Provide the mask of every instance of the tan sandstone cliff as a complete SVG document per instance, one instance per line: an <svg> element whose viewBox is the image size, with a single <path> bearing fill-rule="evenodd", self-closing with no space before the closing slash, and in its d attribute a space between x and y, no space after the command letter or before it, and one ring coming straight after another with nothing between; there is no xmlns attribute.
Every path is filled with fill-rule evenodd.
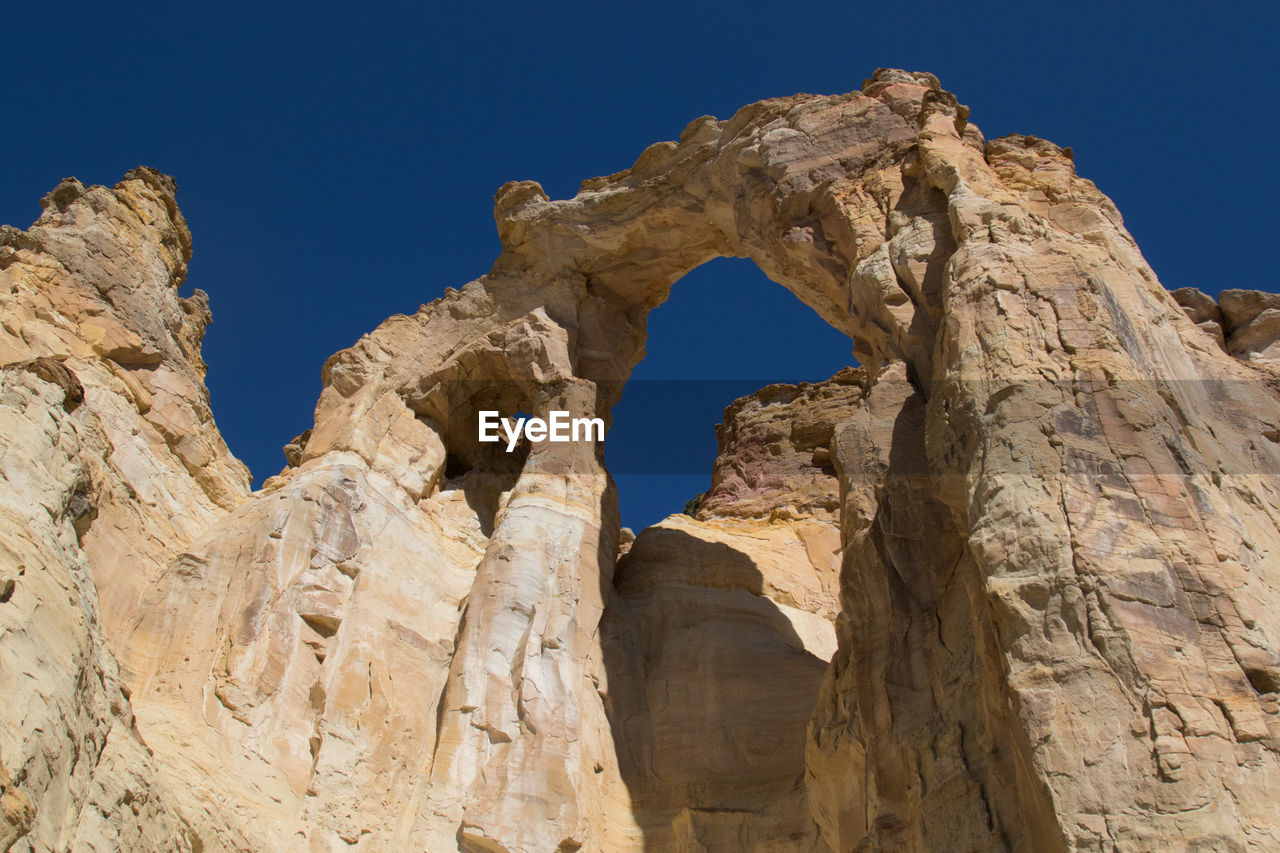
<svg viewBox="0 0 1280 853"><path fill-rule="evenodd" d="M206 296L178 297L192 245L169 178L139 168L113 189L61 182L31 229L0 234L0 850L1107 850L1262 851L1280 848L1280 295L1164 290L1107 198L1074 171L1069 152L1030 136L987 141L932 75L880 70L858 93L766 100L647 148L629 171L587 181L574 199L552 202L532 181L504 185L495 206L503 250L490 273L407 316L395 316L326 363L313 428L285 447L290 466L254 492L211 421L198 346L209 317ZM851 339L861 367L812 386L769 386L727 410L711 487L692 516L674 516L626 542L599 446L535 443L512 455L476 439L479 409L608 415L644 348L646 316L688 270L718 256L746 256Z"/></svg>

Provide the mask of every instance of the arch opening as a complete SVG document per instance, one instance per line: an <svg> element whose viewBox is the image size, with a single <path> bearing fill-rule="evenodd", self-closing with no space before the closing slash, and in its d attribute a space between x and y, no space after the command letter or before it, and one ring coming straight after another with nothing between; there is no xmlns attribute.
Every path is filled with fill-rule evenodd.
<svg viewBox="0 0 1280 853"><path fill-rule="evenodd" d="M839 487L830 455L834 425L861 391L850 339L747 259L720 258L701 265L683 277L647 319L645 350L612 412L605 462L618 489L622 524L637 531L633 542L624 541L601 630L611 693L608 706L617 761L646 850L682 849L700 838L734 838L747 847L793 846L802 849L817 844L817 826L809 817L804 779L806 734L836 642L840 562ZM823 415L795 423L817 403Z"/></svg>
<svg viewBox="0 0 1280 853"><path fill-rule="evenodd" d="M606 444L606 464L618 487L622 525L637 532L686 507L686 503L707 491L718 451L716 433L728 406L771 385L822 382L845 368L857 366L849 339L783 287L767 278L751 260L719 257L694 269L673 286L668 299L648 314L646 348L611 413L612 423Z"/></svg>

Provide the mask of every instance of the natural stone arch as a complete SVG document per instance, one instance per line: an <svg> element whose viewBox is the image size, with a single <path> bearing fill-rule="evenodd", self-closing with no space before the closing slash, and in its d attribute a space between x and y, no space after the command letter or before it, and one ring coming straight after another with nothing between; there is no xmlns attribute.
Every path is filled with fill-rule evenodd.
<svg viewBox="0 0 1280 853"><path fill-rule="evenodd" d="M499 196L504 252L491 273L408 317L394 317L327 364L314 428L293 466L251 497L202 410L201 366L187 359L204 324L203 302L182 306L170 290L185 259L171 182L140 174L118 188L60 193L31 232L4 231L2 265L24 330L5 344L23 357L65 357L87 390L75 425L43 402L60 430L97 430L144 462L159 459L166 485L146 501L93 437L98 516L63 577L82 577L86 563L99 590L129 587L106 624L131 690L123 693L164 780L193 804L181 810L195 838L281 847L367 842L393 849L635 849L643 845L614 761L599 633L617 551L617 520L597 448L541 446L513 469L488 526L450 487L449 458L468 447L467 419L480 402L606 413L643 346L646 313L686 269L721 254L746 256L858 342L865 390L835 433L843 557L843 647L825 681L808 737L810 814L827 844L892 850L1278 845L1274 690L1279 683L1275 376L1265 357L1245 363L1226 354L1157 283L1112 205L1073 171L1069 152L1027 136L986 142L930 76L883 72L861 94L804 96L750 106L725 123L704 119L679 142L651 147L632 170L589 183L574 200L548 202L532 184L509 185ZM87 303L112 327L59 324L38 300L52 292L74 317ZM111 290L136 272L136 258L159 259L125 303L81 297ZM152 302L190 319L179 331L154 323ZM62 392L28 375L15 381L47 403ZM69 507L81 483L51 484ZM1239 328L1227 328L1242 360L1251 354ZM155 381L128 366L162 362Z"/></svg>
<svg viewBox="0 0 1280 853"><path fill-rule="evenodd" d="M744 256L853 339L870 386L884 363L901 359L904 368L877 392L902 410L909 448L866 423L846 462L885 466L891 479L849 493L869 505L846 508L846 548L863 549L850 566L872 580L901 570L899 558L860 536L892 507L877 503L876 491L896 482L952 527L953 545L915 559L959 561L959 580L941 594L969 639L977 693L937 709L939 724L970 734L949 741L940 767L965 765L973 778L958 808L932 814L925 792L900 773L923 749L918 730L895 730L891 720L847 718L835 697L863 691L868 714L885 705L885 673L848 660L833 673L832 711L817 714L815 766L820 774L844 773L817 757L840 749L817 734L841 726L864 731L863 757L844 755L847 766L868 766L875 784L845 777L814 809L828 842L841 847L868 833L901 850L937 846L940 832L964 843L1051 849L1077 843L1099 807L1057 781L1091 750L1074 740L1067 712L1050 747L1034 738L1028 720L1045 689L1092 691L1117 719L1151 714L1132 673L1129 650L1080 666L1096 643L1083 628L1073 646L1038 638L1043 663L1027 664L1019 639L1045 608L1071 611L1066 624L1086 625L1094 581L1072 579L1094 532L1060 495L1061 454L1051 449L1052 418L1036 429L1018 411L1078 410L1072 378L1103 365L1112 376L1139 378L1154 365L1194 375L1236 372L1231 361L1177 351L1185 319L1155 282L1110 202L1073 174L1069 152L1025 136L986 143L958 103L929 76L883 71L859 93L829 98L797 97L751 105L726 122L699 118L676 141L650 146L630 171L586 182L576 198L552 203L533 182L509 184L499 192L495 211L504 250L489 275L418 314L428 357L392 363L362 345L337 357L339 368L367 371L371 355L383 376L425 375L451 351L425 331L435 325L462 341L541 315L553 360L537 368L543 385L585 381L597 413L606 414L643 347L645 317L682 275L715 256ZM538 712L464 683L481 665L469 646L519 662L522 652L493 639L512 629L469 617L454 663L455 689L444 703L443 719L459 721L485 707L483 722L453 728L457 740L437 753L438 788L473 787L487 762L525 761L522 779L484 784L458 805L468 844L500 843L487 834L532 786L553 792L566 842L609 830L594 819L589 774L575 771L572 746L545 757ZM500 611L564 606L535 592L548 577L562 589L568 578L583 597L572 600L573 637L590 636L594 580L607 585L612 519L600 460L578 455L567 505L599 505L601 514L573 521L594 547L554 566L530 561L520 571L532 598L510 600L511 572L493 595ZM514 513L497 526L489 554L527 553L536 543ZM1151 410L1204 407L1191 390L1150 387L1139 395ZM860 638L871 642L898 618L887 598L861 608ZM1001 581L1009 562L1035 565L1061 592L1042 597L1038 580ZM525 470L508 506L536 505L538 487ZM1228 629L1222 639L1246 657L1244 634ZM1045 665L1061 679L1050 689L1033 673ZM1248 690L1243 674L1228 667L1217 676ZM1033 464L991 461L1023 458L1033 445L1042 460ZM1275 407L1241 389L1254 412ZM1174 337L1127 331L1169 325ZM1134 770L1136 792L1158 771ZM591 692L585 686L567 693L571 705ZM860 822L842 814L850 803L867 818ZM875 754L874 737L900 746ZM510 842L517 847L525 829L512 826ZM1257 434L1247 416L1238 429ZM996 485L1011 475L1018 488Z"/></svg>
<svg viewBox="0 0 1280 853"><path fill-rule="evenodd" d="M931 76L885 71L861 93L825 98L799 96L749 106L725 123L705 117L690 124L679 141L652 145L626 173L586 182L575 199L552 203L532 181L508 184L499 191L494 211L504 249L490 274L410 318L392 321L395 346L381 344L379 331L330 361L316 424L350 405L329 388L391 389L414 410L451 376L476 374L457 367L479 349L496 362L485 375L520 377L521 395L538 415L566 387L578 387L580 405L606 418L634 364L642 357L646 317L684 274L718 256L745 256L855 342L855 354L874 371L889 358L906 358L912 377L929 377L942 267L950 251L944 195L924 183L917 138L920 123L937 117L958 140L964 129L963 111ZM477 612L469 610L441 710L443 726L433 765L432 790L450 791L469 845L499 843L480 828L509 824L515 845L529 828L506 817L533 787L555 803L566 841L608 830L589 827L592 776L571 771L573 756L543 759L546 731L563 731L562 721L512 698L505 680L475 679L495 653L523 671L521 644L541 607L564 611L579 641L595 633L591 614L604 607L618 522L600 458L585 450L535 446L508 500L481 565L473 598L494 603ZM575 555L552 564L535 558L539 535L519 520L537 515L542 476L554 478L569 470L567 503L598 508L567 526L580 526ZM342 448L313 437L302 457L309 460ZM510 766L521 766L521 779L494 784ZM549 598L546 580L578 591ZM463 406L453 417L460 425L475 416ZM403 339L405 326L416 327L416 345ZM513 627L509 613L528 614ZM581 700L586 689L569 690Z"/></svg>
<svg viewBox="0 0 1280 853"><path fill-rule="evenodd" d="M923 287L924 264L945 254L947 237L935 225L946 222L945 196L919 183L920 169L903 169L904 160L918 157L915 147L918 123L936 111L963 129L963 109L928 76L886 71L861 93L825 98L796 97L752 104L724 123L705 117L692 122L677 141L650 145L629 171L585 182L577 198L551 203L535 182L509 183L498 192L495 213L504 250L485 282L500 292L526 290L530 281L554 281L586 292L602 309L578 326L622 342L634 339L648 311L663 301L674 282L712 257L750 257L767 276L793 292L831 325L854 338L860 360L877 365L887 355L927 358L927 344L913 328L914 315L939 295ZM635 360L634 350L588 339L579 342L581 375L594 381L624 378ZM887 264L858 267L895 236L894 254ZM918 235L917 216L930 221L929 234ZM895 270L914 286L907 292L898 286ZM602 362L599 351L614 354Z"/></svg>
<svg viewBox="0 0 1280 853"><path fill-rule="evenodd" d="M498 194L495 213L504 249L489 275L334 357L317 414L318 426L347 406L337 388L349 374L362 393L398 395L439 373L461 348L506 338L533 317L540 362L509 356L508 369L545 391L576 387L580 403L605 416L642 351L646 315L689 269L720 255L745 256L853 340L873 399L884 398L915 426L891 432L910 439L909 448L866 423L846 462L889 472L950 525L955 545L916 558L960 560L961 579L940 594L962 613L980 694L938 711L942 724L971 734L950 742L948 761L968 765L977 782L941 828L930 823L926 796L895 769L921 750L918 731L894 731L893 723L819 716L820 728L872 726L866 736L900 744L897 754L864 744L876 785L846 779L830 791L831 811L814 813L832 844L848 844L860 833L879 833L890 847L929 847L940 830L982 845L999 836L1018 846L1053 849L1075 832L1055 797L1078 797L1050 781L1087 750L1083 745L1038 746L1027 734L1025 710L1039 686L1019 658L1006 607L1024 624L1045 606L1035 583L999 581L1012 552L1054 578L1069 578L1090 535L1058 495L1062 461L1049 441L1053 421L1027 434L1019 389L1043 412L1079 409L1071 385L1043 381L1105 364L1112 375L1139 377L1149 365L1186 365L1187 372L1234 371L1232 363L1181 354L1164 339L1131 331L1119 340L1107 330L1181 323L1185 319L1156 283L1109 202L1072 172L1069 154L1041 140L1019 137L988 143L932 76L881 71L861 92L828 98L802 96L753 104L725 122L699 118L676 141L651 145L629 171L586 182L576 198L552 203L533 182L507 184ZM606 477L598 457L578 449L568 461L545 446L532 452L493 534L473 598L495 604L468 616L441 711L445 726L433 767L434 791L474 791L450 801L473 845L497 843L482 827L510 826L515 847L528 829L504 819L533 786L564 806L553 821L568 842L600 831L590 780L557 713L523 707L500 679L486 689L474 677L495 654L523 672L522 633L503 614L551 609L573 626L554 646L587 643L606 595L614 530ZM865 549L849 566L871 579L903 570L897 557L860 536L892 507L877 503L881 482L849 493L868 505L845 508L846 548ZM1129 675L1126 652L1072 676L1106 699L1118 718L1145 707ZM558 522L578 546L573 556L533 559L539 540L534 522L551 487L566 506L599 508ZM557 663L565 703L579 707L592 692L580 673L593 653L579 649ZM871 643L899 617L887 598L863 606L859 638ZM869 707L885 706L884 672L841 669ZM1001 463L1019 485L1004 506L991 459L1016 458L1039 446L1037 464ZM1186 390L1150 389L1143 404L1164 412L1168 393L1182 394L1179 407L1202 407ZM861 824L839 815L845 801L880 815ZM877 371L894 359L904 366L875 392ZM312 439L303 457L313 459L338 448ZM1051 668L1065 673L1079 664L1064 648ZM545 731L559 731L563 748L546 753ZM1085 613L1076 592L1065 592L1060 606ZM514 761L523 767L521 778L494 783ZM1029 542L995 546L1015 534Z"/></svg>

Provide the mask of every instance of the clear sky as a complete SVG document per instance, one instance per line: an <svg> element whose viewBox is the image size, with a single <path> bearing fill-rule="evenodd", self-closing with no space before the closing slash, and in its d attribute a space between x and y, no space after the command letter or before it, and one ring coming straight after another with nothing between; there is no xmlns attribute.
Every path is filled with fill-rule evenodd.
<svg viewBox="0 0 1280 853"><path fill-rule="evenodd" d="M508 179L538 179L553 198L571 197L582 179L625 169L648 143L673 138L698 115L726 116L765 96L852 91L879 65L933 71L967 106L987 137L1028 132L1074 148L1078 170L1112 196L1165 286L1277 288L1271 259L1280 184L1275 93L1280 5L1269 3L695 3L675 3L206 3L15 3L5 9L0 68L4 82L0 222L26 227L38 214L38 199L65 175L108 185L139 163L176 175L196 246L188 284L209 292L215 319L204 346L215 415L230 445L261 481L284 465L279 447L310 424L323 360L392 313L408 312L487 271L498 249L491 211L493 192ZM650 356L635 373L646 378L822 378L848 362L848 343L747 263L719 261L693 273L651 318ZM707 458L700 472L620 477L625 524L638 528L676 510L707 484L719 411L728 402L708 393L690 416L684 442ZM659 426L626 400L615 413L616 429L651 435Z"/></svg>

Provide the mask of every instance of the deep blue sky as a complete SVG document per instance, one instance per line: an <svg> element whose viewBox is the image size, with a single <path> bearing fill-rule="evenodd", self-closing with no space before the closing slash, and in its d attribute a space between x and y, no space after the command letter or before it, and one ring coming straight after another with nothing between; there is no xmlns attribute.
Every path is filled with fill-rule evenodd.
<svg viewBox="0 0 1280 853"><path fill-rule="evenodd" d="M770 3L686 3L361 4L11 3L4 14L1 222L26 227L38 214L37 200L64 175L110 185L135 164L151 165L176 176L196 247L189 284L210 292L215 319L205 346L215 414L232 448L262 480L283 465L279 446L310 424L322 361L394 312L406 312L487 271L498 248L491 213L493 191L508 179L536 179L554 199L571 196L582 179L626 168L649 142L676 137L689 120L705 113L724 118L750 101L800 92L852 91L879 65L931 70L959 97L988 137L1023 131L1074 147L1078 169L1112 197L1166 286L1276 288L1267 246L1274 245L1280 173L1274 166L1277 3ZM727 363L743 378L822 377L847 362L848 345L799 303L745 264L721 261L695 272L651 318L650 354L637 377L724 376ZM708 479L691 474L622 479L624 522L637 528L681 507ZM714 452L713 424L724 401L709 400L711 415L687 437ZM616 414L620 428L647 430L643 413L624 402Z"/></svg>

